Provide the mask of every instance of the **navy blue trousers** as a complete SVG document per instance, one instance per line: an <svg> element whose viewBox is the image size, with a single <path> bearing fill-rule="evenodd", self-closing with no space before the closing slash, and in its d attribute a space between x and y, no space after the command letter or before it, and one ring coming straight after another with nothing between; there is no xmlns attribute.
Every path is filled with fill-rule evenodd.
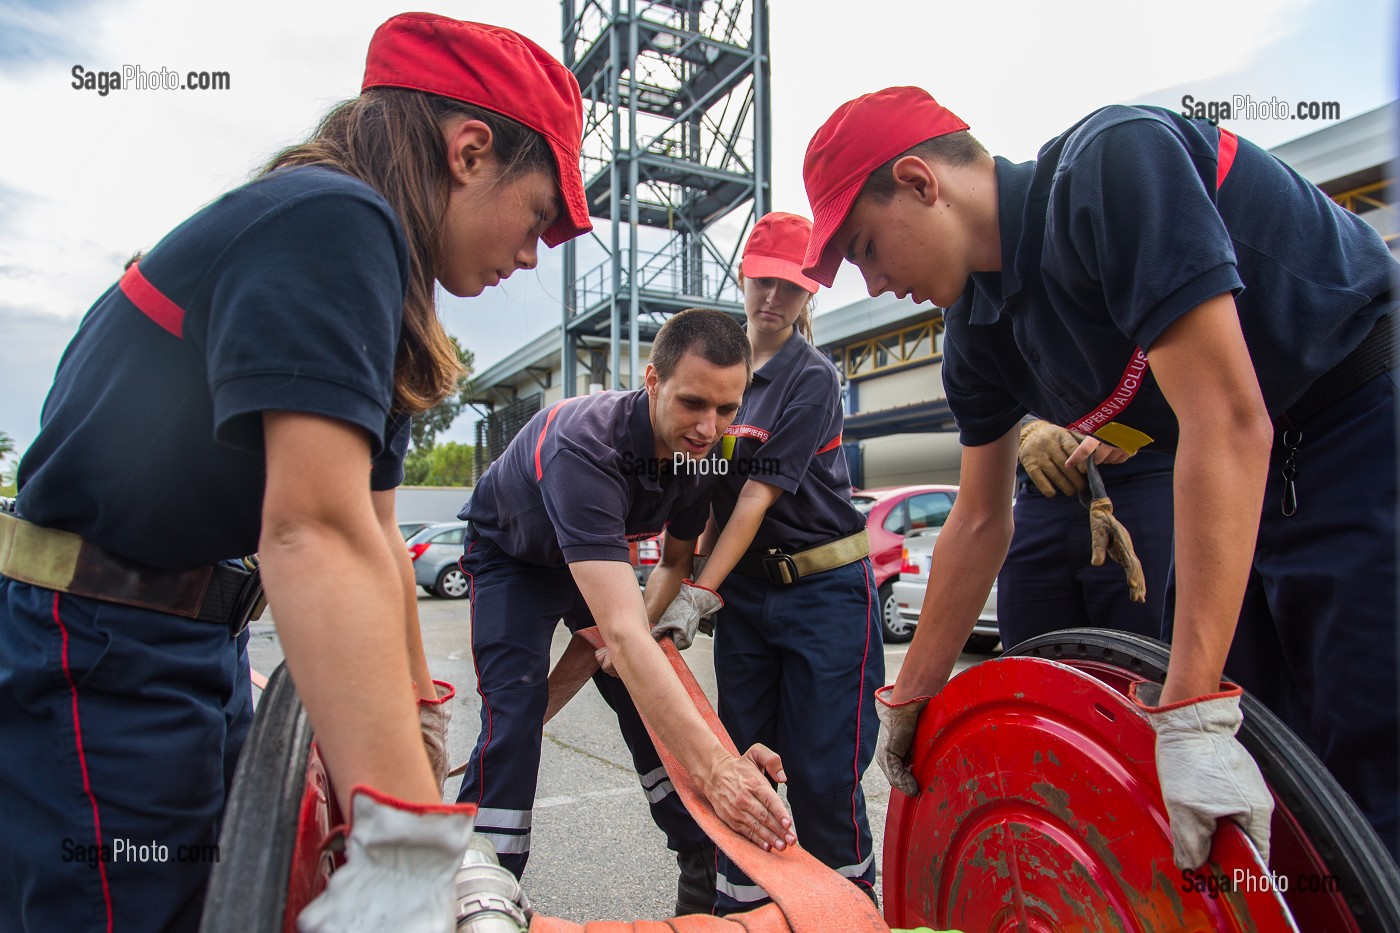
<svg viewBox="0 0 1400 933"><path fill-rule="evenodd" d="M1014 534L1006 560L998 576L997 615L1003 647L1008 649L1032 637L1071 627L1100 627L1159 637L1172 554L1173 502L1171 472L1151 472L1115 479L1112 466L1102 470L1115 515L1131 535L1147 585L1146 603L1131 602L1121 565L1108 558L1101 567L1092 567L1089 513L1075 497L1046 497L1033 486L1020 490L1014 508Z"/></svg>
<svg viewBox="0 0 1400 933"><path fill-rule="evenodd" d="M458 802L478 804L476 830L491 838L502 865L521 877L530 854L532 817L540 760L552 636L561 618L573 632L595 623L567 567L551 568L520 562L486 539L469 540L460 565L471 581L472 630L471 641L481 702L481 729L459 792ZM666 833L668 847L679 853L707 848L710 842L679 800L622 680L599 672L592 680L615 713L656 824Z"/></svg>
<svg viewBox="0 0 1400 933"><path fill-rule="evenodd" d="M1396 526L1397 489L1395 373L1377 377L1346 398L1301 423L1297 450L1296 515L1282 515L1284 447L1293 438L1277 425L1259 534L1239 623L1224 672L1278 715L1318 756L1359 807L1392 854L1400 861L1400 656L1397 634ZM1163 630L1171 634L1171 599Z"/></svg>
<svg viewBox="0 0 1400 933"><path fill-rule="evenodd" d="M883 684L884 662L872 568L869 558L779 587L732 572L720 590L725 603L716 620L715 653L720 719L741 752L759 742L780 753L787 778L787 796L800 844L819 860L862 887L873 890L876 874L861 778L873 757L878 727L873 691ZM751 909L768 900L766 894L721 852L717 869L717 912L722 914Z"/></svg>
<svg viewBox="0 0 1400 933"><path fill-rule="evenodd" d="M223 626L67 595L0 577L0 901L0 929L7 931L194 931L198 927L207 880L215 861L223 808L253 712L245 634L234 640Z"/></svg>

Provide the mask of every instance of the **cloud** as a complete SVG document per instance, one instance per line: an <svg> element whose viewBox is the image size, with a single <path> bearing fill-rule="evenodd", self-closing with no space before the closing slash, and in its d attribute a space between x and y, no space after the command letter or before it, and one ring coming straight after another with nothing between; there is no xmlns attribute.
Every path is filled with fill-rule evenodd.
<svg viewBox="0 0 1400 933"><path fill-rule="evenodd" d="M35 64L50 61L64 53L80 47L74 37L84 35L84 24L90 9L97 4L95 0L9 0L0 6L0 72L17 71Z"/></svg>
<svg viewBox="0 0 1400 933"><path fill-rule="evenodd" d="M367 39L378 24L406 6L399 0L250 0L237 4L200 4L169 0L0 0L0 98L6 102L6 130L0 167L0 296L12 314L49 319L55 345L41 354L55 362L65 340L63 328L113 281L131 252L151 246L199 206L247 179L273 152L306 136L330 105L357 92ZM990 149L1016 159L1030 158L1044 141L1103 103L1148 101L1171 106L1187 88L1213 93L1273 93L1340 100L1348 117L1395 97L1388 0L1250 0L1182 0L1170 7L1102 0L1064 4L1011 0L988 6L911 0L770 0L773 107L773 208L807 213L799 166L810 134L841 101L893 83L920 83L965 118ZM559 322L560 250L543 256L538 273L521 273L480 299L442 304L447 326L477 352L482 369ZM125 91L101 95L71 88L73 64L94 68L228 71L232 89L223 92ZM561 8L557 0L478 0L456 12L518 29L558 54ZM865 295L859 276L847 268L820 305L831 310ZM37 419L37 404L0 392L0 423ZM1268 145L1313 128L1262 124L1235 128ZM596 265L596 253L579 261L580 271Z"/></svg>
<svg viewBox="0 0 1400 933"><path fill-rule="evenodd" d="M0 429L14 439L18 450L24 450L38 433L40 409L52 382L61 353L77 330L80 314L61 317L37 313L35 308L0 302L0 401Z"/></svg>

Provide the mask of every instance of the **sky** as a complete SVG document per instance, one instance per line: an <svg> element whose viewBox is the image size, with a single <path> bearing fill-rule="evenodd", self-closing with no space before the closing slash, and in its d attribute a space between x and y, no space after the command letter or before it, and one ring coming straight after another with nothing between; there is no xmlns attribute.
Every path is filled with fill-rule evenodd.
<svg viewBox="0 0 1400 933"><path fill-rule="evenodd" d="M415 5L375 0L213 3L162 0L0 0L0 291L0 427L23 451L39 430L39 413L60 355L89 305L116 279L127 256L150 246L197 208L249 178L275 151L305 138L332 104L357 94L366 44L375 27L394 14L413 7L514 28L560 56L561 5L553 0L483 0ZM989 150L1017 161L1032 158L1042 144L1099 105L1147 102L1181 110L1183 94L1202 100L1337 101L1342 118L1357 116L1396 98L1395 0L1176 0L1170 6L1122 0L1003 0L978 4L924 0L769 0L773 139L773 209L810 214L799 170L811 134L839 104L863 93L898 84L919 84L963 118ZM448 329L476 354L479 371L560 322L561 249L542 253L540 266L473 300L440 295L439 309ZM228 91L135 90L107 93L73 87L75 72L119 70L129 65L146 72L228 71ZM1229 119L1223 125L1267 147L1322 129L1327 122ZM866 296L859 275L847 264L818 306L829 311ZM472 418L468 412L447 437L469 442Z"/></svg>

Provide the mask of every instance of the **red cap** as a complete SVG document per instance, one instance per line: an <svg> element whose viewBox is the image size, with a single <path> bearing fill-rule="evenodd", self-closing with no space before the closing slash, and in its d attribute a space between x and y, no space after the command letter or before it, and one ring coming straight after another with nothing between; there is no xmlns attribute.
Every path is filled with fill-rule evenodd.
<svg viewBox="0 0 1400 933"><path fill-rule="evenodd" d="M966 123L939 104L925 91L916 87L892 87L859 97L840 106L818 130L808 145L804 162L804 180L814 218L814 229L805 255L803 272L830 288L842 258L839 244L830 242L847 217L862 186L875 169L918 144L932 138L969 129Z"/></svg>
<svg viewBox="0 0 1400 933"><path fill-rule="evenodd" d="M810 293L818 292L820 285L803 274L802 266L813 224L804 217L788 213L771 212L760 219L755 225L744 247L740 269L747 278L779 278L793 283Z"/></svg>
<svg viewBox="0 0 1400 933"><path fill-rule="evenodd" d="M407 88L454 99L506 116L540 133L547 141L558 165L557 176L564 203L559 218L541 237L550 248L592 230L579 165L582 130L582 100L575 76L540 46L509 29L424 13L403 13L388 20L377 29L370 42L362 91L375 87Z"/></svg>

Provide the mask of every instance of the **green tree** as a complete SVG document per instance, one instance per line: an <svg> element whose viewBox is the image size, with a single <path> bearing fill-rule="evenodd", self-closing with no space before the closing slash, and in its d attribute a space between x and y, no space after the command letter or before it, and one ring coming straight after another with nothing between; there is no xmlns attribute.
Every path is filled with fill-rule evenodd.
<svg viewBox="0 0 1400 933"><path fill-rule="evenodd" d="M6 464L7 460L15 455L15 441L6 433L0 430L0 496L14 496L17 477L18 459L14 463Z"/></svg>
<svg viewBox="0 0 1400 933"><path fill-rule="evenodd" d="M461 346L455 337L450 337L463 367L463 373L458 382L457 390L433 408L414 416L412 427L412 448L414 452L426 451L433 447L438 434L447 430L459 414L467 405L471 397L470 378L474 369L474 354Z"/></svg>
<svg viewBox="0 0 1400 933"><path fill-rule="evenodd" d="M474 446L452 442L445 442L425 449L417 449L410 451L405 460L405 485L446 486L467 486L472 485L474 452Z"/></svg>

